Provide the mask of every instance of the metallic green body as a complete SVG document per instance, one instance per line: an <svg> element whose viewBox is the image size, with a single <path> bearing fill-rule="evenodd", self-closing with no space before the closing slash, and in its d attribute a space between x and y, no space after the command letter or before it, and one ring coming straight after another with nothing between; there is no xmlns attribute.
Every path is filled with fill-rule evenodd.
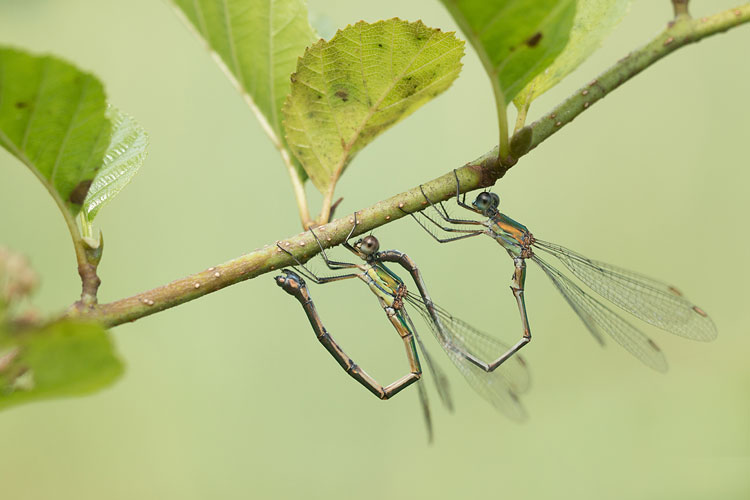
<svg viewBox="0 0 750 500"><path fill-rule="evenodd" d="M500 212L496 212L489 217L485 223L488 230L487 234L494 238L512 257L520 257L523 249L527 247L531 234L525 226L507 216Z"/></svg>
<svg viewBox="0 0 750 500"><path fill-rule="evenodd" d="M409 349L420 374L421 367L415 341L415 337L406 317L401 299L406 293L406 287L401 278L384 265L376 262L368 262L359 276L368 286L374 294L399 334L404 340L408 339Z"/></svg>

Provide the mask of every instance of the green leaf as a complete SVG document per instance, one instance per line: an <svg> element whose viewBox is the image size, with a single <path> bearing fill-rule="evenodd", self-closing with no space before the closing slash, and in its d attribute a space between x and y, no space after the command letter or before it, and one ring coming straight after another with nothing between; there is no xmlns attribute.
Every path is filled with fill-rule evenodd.
<svg viewBox="0 0 750 500"><path fill-rule="evenodd" d="M102 84L94 77L59 59L49 56L36 56L14 49L0 48L0 145L27 165L45 185L62 210L68 210L73 216L77 213L97 170L101 166L104 153L110 138L111 126L105 115L106 101Z"/></svg>
<svg viewBox="0 0 750 500"><path fill-rule="evenodd" d="M310 44L317 39L308 21L305 0L173 0L179 10L207 44L220 66L224 70L252 108L264 129L284 157L286 163L291 164L294 160L285 143L281 122L281 108L290 88L289 75L294 71L297 59ZM296 164L297 173L304 179L304 171Z"/></svg>
<svg viewBox="0 0 750 500"><path fill-rule="evenodd" d="M137 172L146 157L146 149L148 145L148 136L143 128L131 117L110 105L105 114L112 124L112 136L103 158L103 165L96 175L83 202L83 212L89 222L93 220L101 207L110 200L128 184Z"/></svg>
<svg viewBox="0 0 750 500"><path fill-rule="evenodd" d="M576 10L576 0L441 0L474 47L492 81L498 105L503 107L513 99L529 81L551 64L567 43Z"/></svg>
<svg viewBox="0 0 750 500"><path fill-rule="evenodd" d="M568 44L565 49L546 70L531 81L517 97L515 101L516 106L520 107L533 100L554 86L575 69L585 60L600 46L603 39L609 34L628 12L631 0L578 0L576 15Z"/></svg>
<svg viewBox="0 0 750 500"><path fill-rule="evenodd" d="M371 24L359 22L340 31L328 42L322 40L308 49L298 63L296 72L292 77L292 91L283 108L288 143L317 188L324 193L330 191L354 155L378 135L448 88L460 72L464 43L453 34L430 28L419 22L411 23L396 19Z"/></svg>
<svg viewBox="0 0 750 500"><path fill-rule="evenodd" d="M36 330L12 332L0 328L0 409L27 402L50 398L88 394L109 385L123 373L123 365L116 355L109 334L101 325L71 321L61 321Z"/></svg>

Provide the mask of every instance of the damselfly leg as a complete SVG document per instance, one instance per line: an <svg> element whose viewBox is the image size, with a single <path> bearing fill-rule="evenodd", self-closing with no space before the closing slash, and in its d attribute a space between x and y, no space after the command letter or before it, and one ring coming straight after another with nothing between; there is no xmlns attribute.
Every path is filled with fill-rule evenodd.
<svg viewBox="0 0 750 500"><path fill-rule="evenodd" d="M528 370L521 356L514 357L513 362L498 370L481 360L494 349L507 351L508 347L457 319L432 302L419 270L413 261L405 254L396 250L379 251L379 242L372 234L360 239L355 244L343 243L345 247L364 261L358 264L333 260L324 255L323 244L313 229L312 233L320 246L323 259L329 269L349 269L357 271L344 275L344 280L354 276L366 283L377 298L393 325L405 341L409 339L412 347L418 344L427 367L433 373L440 397L448 408L452 407L445 377L431 360L405 307L406 302L416 308L444 350L477 392L509 417L518 420L526 417L518 396L529 388ZM384 264L388 262L395 263L407 270L418 288L419 294L408 292L403 281ZM331 281L321 279L292 256L299 266L299 271L311 276L310 280L323 283ZM427 400L420 394L424 405Z"/></svg>
<svg viewBox="0 0 750 500"><path fill-rule="evenodd" d="M476 360L477 365L487 371L492 371L502 364L532 340L524 296L525 288L526 265L524 259L520 255L514 258L514 272L511 278L512 283L510 288L518 306L522 329L521 338L510 348L492 361L488 362ZM457 225L479 225L485 227L481 229L460 229L445 227L425 213L420 214L442 230L449 232L465 233L457 237L440 238L435 234L413 213L408 214L439 243L447 243L483 234L491 234L491 229L482 221L453 218L449 215L442 202L435 204L427 195L421 185L420 187L422 194L432 207L445 222ZM475 212L479 213L477 209L468 206L461 197L459 180L455 170L454 175L456 179L456 202L461 206Z"/></svg>
<svg viewBox="0 0 750 500"><path fill-rule="evenodd" d="M389 385L383 386L356 364L352 358L348 356L340 346L326 330L319 317L303 279L292 271L285 269L275 279L278 285L289 294L293 296L300 302L319 341L345 371L349 375L380 399L387 400L420 378L421 370L414 351L409 357L410 365L412 371Z"/></svg>
<svg viewBox="0 0 750 500"><path fill-rule="evenodd" d="M412 333L400 322L395 312L386 310L387 316L399 334L405 346L407 359L410 367L410 372L394 382L384 387L362 372L362 376L349 373L372 392L382 399L388 399L419 379L422 373L415 344ZM363 270L361 265L349 263L330 261L326 257L325 262L332 269L357 269L361 272L329 277L319 277L281 245L277 243L278 247L292 257L296 263L301 274L319 285L354 278L362 278ZM285 280L282 284L277 278L277 283L286 291L298 298L302 304L300 296L295 294L300 289L304 290L304 295L309 296L304 286L295 286L294 280ZM306 311L317 336L318 331L308 309ZM289 289L283 287L284 283L289 283ZM322 246L316 235L316 241ZM377 390L373 391L374 386Z"/></svg>
<svg viewBox="0 0 750 500"><path fill-rule="evenodd" d="M499 198L495 193L481 192L470 207L460 195L459 177L456 172L456 204L487 218L481 222L451 218L442 203L435 204L425 193L425 197L444 224L425 214L421 215L442 231L467 233L459 237L439 238L415 214L411 215L438 242L447 242L482 233L496 240L514 260L514 271L511 288L518 304L524 331L522 339L516 346L520 347L531 340L524 298L525 262L528 258L537 263L598 341L602 344L605 332L648 366L660 371L666 371L666 362L658 346L638 329L620 317L608 307L584 291L566 276L540 257L540 253L551 255L596 293L628 312L648 323L678 335L695 340L706 341L714 339L717 334L715 326L706 313L687 299L672 286L630 271L587 258L578 253L556 244L537 239L527 228L499 211ZM457 226L482 224L484 230L446 227L444 223Z"/></svg>

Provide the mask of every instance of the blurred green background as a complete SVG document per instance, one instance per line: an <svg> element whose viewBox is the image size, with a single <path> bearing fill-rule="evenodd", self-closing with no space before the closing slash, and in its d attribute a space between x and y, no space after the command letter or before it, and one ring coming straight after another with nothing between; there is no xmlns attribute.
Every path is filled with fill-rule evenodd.
<svg viewBox="0 0 750 500"><path fill-rule="evenodd" d="M748 209L750 110L748 103L750 25L678 51L616 91L528 156L497 184L503 210L544 239L558 242L588 255L673 282L713 316L720 333L714 344L695 343L646 327L670 358L671 370L665 377L649 370L613 343L602 351L538 268L529 267L527 301L535 338L525 352L535 384L525 401L531 418L523 425L512 424L473 393L429 338L425 338L452 379L457 412L445 412L432 392L437 441L429 447L413 389L388 402L379 402L346 375L316 341L298 304L277 288L269 274L113 331L129 371L115 386L91 397L30 404L0 414L0 496L10 499L255 498L463 498L473 495L514 498L740 499L750 497L750 369L748 233L741 224ZM241 98L165 1L1 0L0 43L58 55L101 77L112 102L135 117L152 136L149 158L134 181L96 220L106 237L100 300L109 301L149 289L300 231L297 213L280 158ZM497 142L490 84L469 47L463 73L451 89L361 152L339 185L340 215L366 206L437 176L482 154ZM508 287L512 264L500 247L484 239L439 246L407 219L376 231L384 247L406 250L422 267L434 298L457 315L510 341L518 336L518 316ZM6 152L0 150L0 241L30 256L43 281L35 302L46 312L58 311L77 298L80 288L68 235L56 207L32 174ZM344 282L340 286L314 287L311 292L329 329L357 361L384 382L405 370L401 344L364 285ZM532 107L532 120L660 30L672 15L669 0L635 2L630 14L592 59ZM351 22L397 16L450 30L456 27L438 1L310 1L311 17L323 36ZM732 6L732 1L691 1L697 17ZM314 205L321 198L309 188Z"/></svg>

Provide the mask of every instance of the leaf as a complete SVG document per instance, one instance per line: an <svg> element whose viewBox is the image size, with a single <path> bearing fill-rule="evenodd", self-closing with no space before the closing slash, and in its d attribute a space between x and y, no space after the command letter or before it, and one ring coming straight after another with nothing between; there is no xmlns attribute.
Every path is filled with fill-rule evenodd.
<svg viewBox="0 0 750 500"><path fill-rule="evenodd" d="M632 0L578 0L578 4L575 18L569 41L565 49L545 71L532 80L516 98L515 103L518 108L535 99L558 83L581 64L585 60L598 48L605 37L610 33L626 14Z"/></svg>
<svg viewBox="0 0 750 500"><path fill-rule="evenodd" d="M18 333L0 329L0 409L27 402L58 397L88 394L109 385L123 373L123 365L116 355L109 334L101 325L71 321L61 321L39 329Z"/></svg>
<svg viewBox="0 0 750 500"><path fill-rule="evenodd" d="M294 71L297 59L310 44L317 39L308 21L305 0L172 0L179 10L207 44L220 66L247 101L276 147L284 153L289 163L294 161L285 143L281 122L281 108L289 90L289 75ZM294 165L304 181L304 172L299 165Z"/></svg>
<svg viewBox="0 0 750 500"><path fill-rule="evenodd" d="M59 59L49 56L36 56L14 49L0 48L0 145L28 166L45 185L62 210L68 210L73 215L77 214L90 184L102 162L103 155L110 138L111 126L105 115L106 103L103 85L94 77Z"/></svg>
<svg viewBox="0 0 750 500"><path fill-rule="evenodd" d="M328 42L322 40L308 49L298 63L296 72L292 77L292 90L283 108L287 140L315 186L324 193L332 188L353 156L378 135L448 88L460 72L464 43L453 34L430 28L419 22L411 23L396 19L371 24L361 21L340 31Z"/></svg>
<svg viewBox="0 0 750 500"><path fill-rule="evenodd" d="M143 128L131 117L110 105L105 114L112 124L112 133L109 145L104 154L102 167L96 175L88 191L82 208L88 221L93 221L100 208L124 188L131 180L137 172L146 157L146 149L148 145L148 136Z"/></svg>
<svg viewBox="0 0 750 500"><path fill-rule="evenodd" d="M576 0L441 0L474 47L492 81L498 105L506 106L530 80L550 65L567 44L576 9Z"/></svg>

